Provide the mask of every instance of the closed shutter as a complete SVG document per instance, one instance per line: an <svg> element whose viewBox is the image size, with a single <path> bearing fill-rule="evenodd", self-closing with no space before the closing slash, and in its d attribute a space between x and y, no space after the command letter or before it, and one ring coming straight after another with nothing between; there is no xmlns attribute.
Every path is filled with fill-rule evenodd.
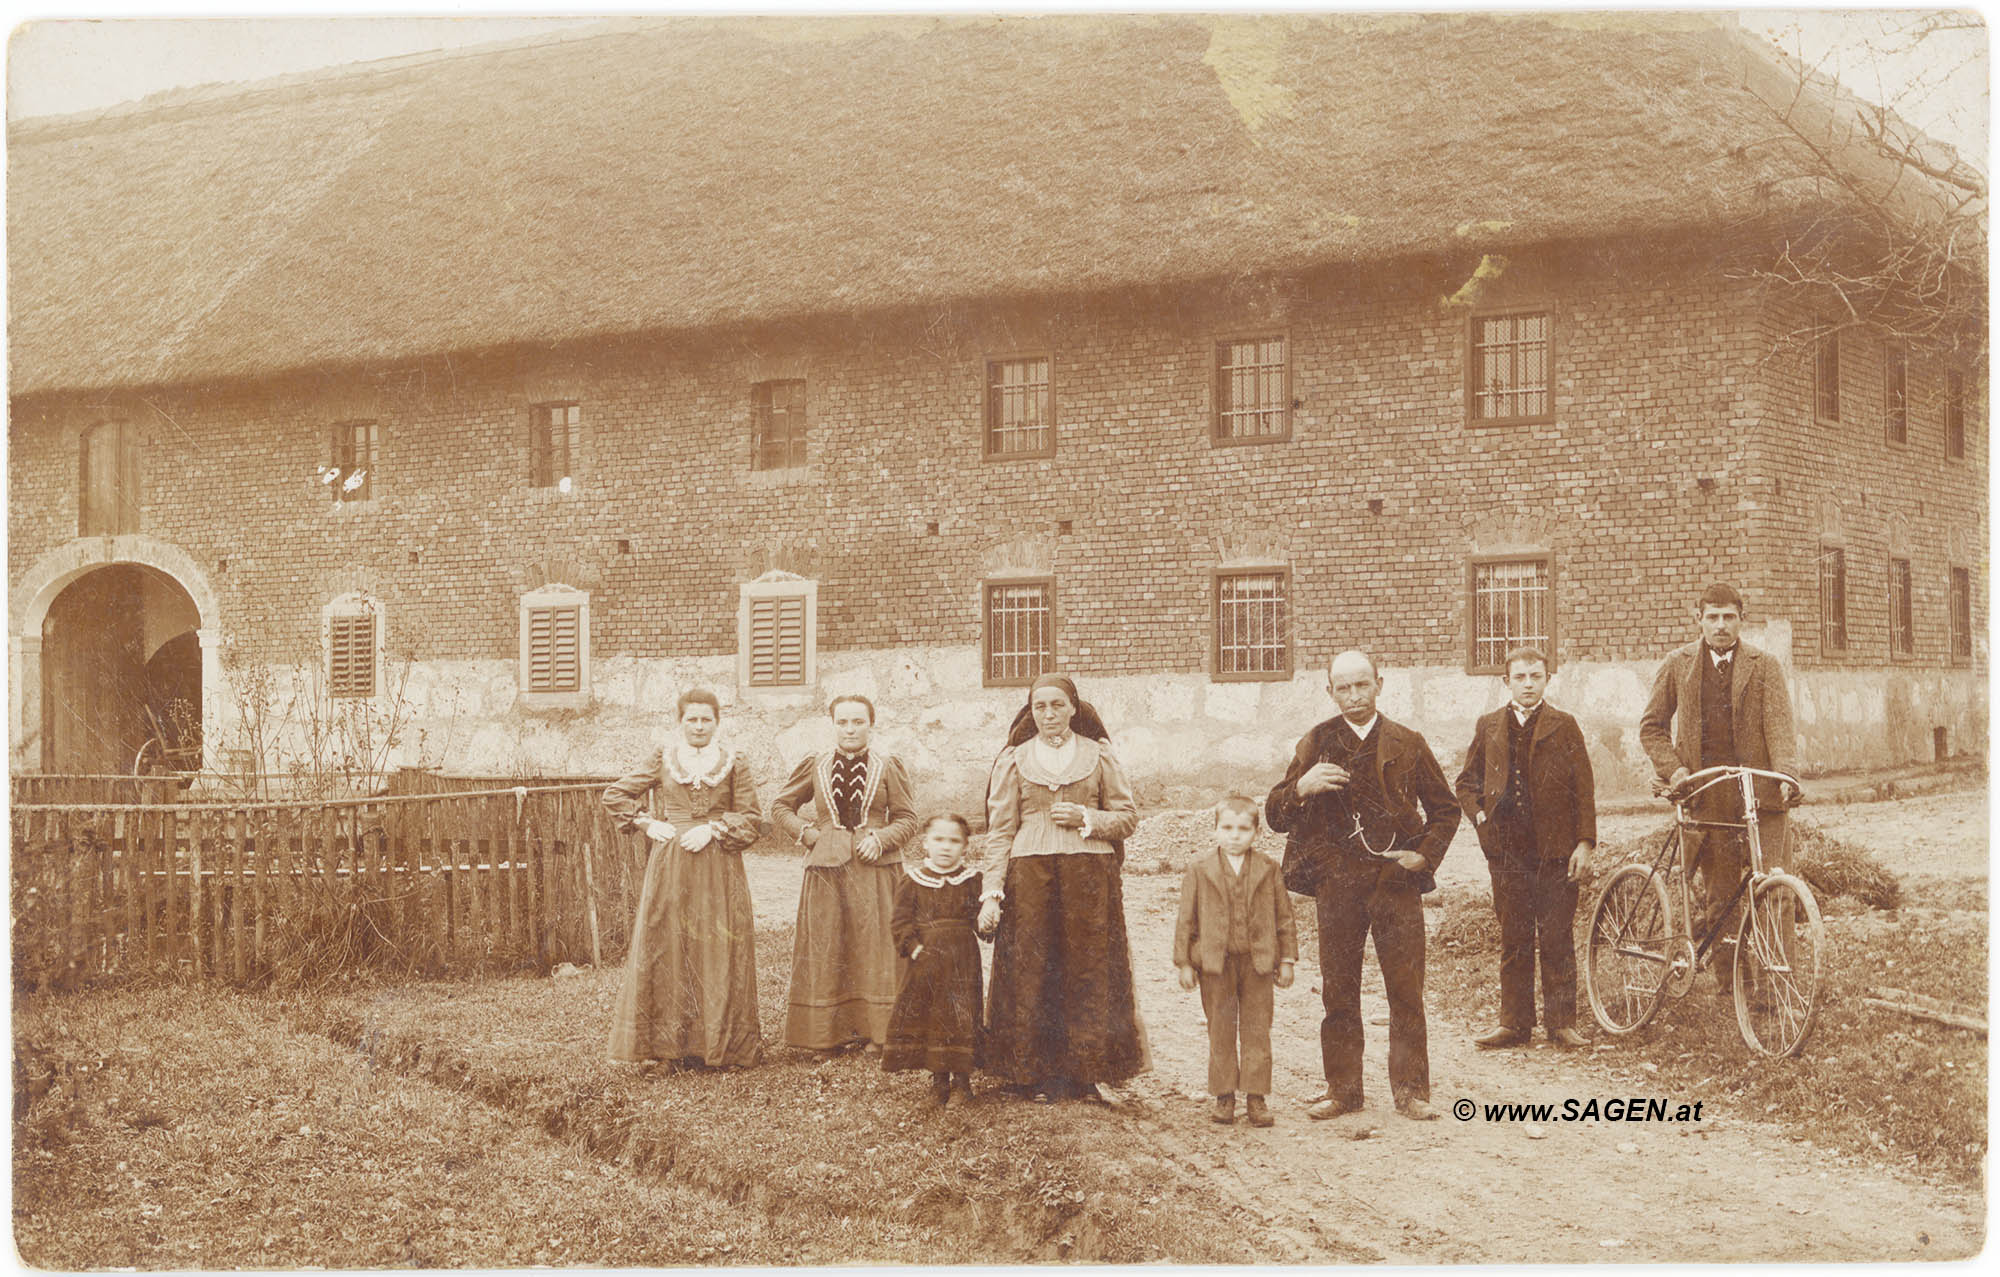
<svg viewBox="0 0 2000 1277"><path fill-rule="evenodd" d="M375 690L375 617L371 614L334 617L330 619L329 684L332 695L338 697L373 697Z"/></svg>
<svg viewBox="0 0 2000 1277"><path fill-rule="evenodd" d="M804 684L807 645L806 620L806 600L802 595L754 598L750 603L749 631L750 635L749 681L752 686L791 686Z"/></svg>
<svg viewBox="0 0 2000 1277"><path fill-rule="evenodd" d="M580 688L579 609L572 607L531 609L529 613L529 691L542 692L576 691Z"/></svg>

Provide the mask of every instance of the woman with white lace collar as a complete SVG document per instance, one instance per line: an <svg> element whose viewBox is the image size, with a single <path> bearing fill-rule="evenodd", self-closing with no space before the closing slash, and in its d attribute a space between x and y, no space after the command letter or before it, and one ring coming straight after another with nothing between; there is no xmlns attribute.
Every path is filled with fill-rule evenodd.
<svg viewBox="0 0 2000 1277"><path fill-rule="evenodd" d="M751 1065L760 1058L751 897L739 853L757 840L764 826L753 780L740 756L715 739L721 710L714 692L698 688L683 693L677 703L678 738L604 791L603 803L623 830L645 834L651 841L623 982L612 1017L609 1054L617 1062L669 1061L711 1067ZM651 792L657 805L657 817L641 801Z"/></svg>
<svg viewBox="0 0 2000 1277"><path fill-rule="evenodd" d="M1064 675L1048 674L1036 679L998 759L988 789L988 827L983 864L981 929L998 927L988 999L984 1070L1018 1086L1032 1086L1043 1101L1073 1095L1102 1098L1096 1084L1122 1082L1146 1067L1146 1050L1135 1003L1122 900L1122 844L1137 825L1136 804L1098 716Z"/></svg>

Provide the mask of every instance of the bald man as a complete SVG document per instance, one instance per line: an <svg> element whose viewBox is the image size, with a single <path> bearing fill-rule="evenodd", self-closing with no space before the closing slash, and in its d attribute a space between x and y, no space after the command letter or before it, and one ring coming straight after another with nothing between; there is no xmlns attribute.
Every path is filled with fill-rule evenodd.
<svg viewBox="0 0 2000 1277"><path fill-rule="evenodd" d="M1320 1036L1328 1093L1308 1108L1313 1120L1337 1117L1363 1107L1360 977L1364 943L1372 932L1389 1002L1389 1076L1396 1111L1414 1120L1432 1120L1423 992L1425 937L1420 896L1435 888L1434 872L1446 852L1461 815L1451 786L1421 734L1378 715L1375 704L1383 683L1371 657L1358 650L1338 654L1328 666L1328 692L1340 712L1305 735L1283 780L1268 793L1265 810L1269 827L1288 833L1286 861L1318 866L1315 881L1307 885L1288 872L1287 886L1311 885L1316 901L1324 1017Z"/></svg>

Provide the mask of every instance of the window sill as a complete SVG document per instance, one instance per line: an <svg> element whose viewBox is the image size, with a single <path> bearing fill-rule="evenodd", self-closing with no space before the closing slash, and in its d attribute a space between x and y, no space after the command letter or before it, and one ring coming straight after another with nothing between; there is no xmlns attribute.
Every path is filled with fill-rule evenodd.
<svg viewBox="0 0 2000 1277"><path fill-rule="evenodd" d="M1032 452L982 453L981 463L1007 463L1029 461L1046 461L1053 460L1055 456L1054 449Z"/></svg>
<svg viewBox="0 0 2000 1277"><path fill-rule="evenodd" d="M553 503L576 499L585 495L585 488L573 479L570 490L566 492L556 485L525 485L524 496L532 502Z"/></svg>
<svg viewBox="0 0 2000 1277"><path fill-rule="evenodd" d="M809 464L779 468L751 469L744 473L748 485L755 487L781 487L809 483L813 476L813 467Z"/></svg>
<svg viewBox="0 0 2000 1277"><path fill-rule="evenodd" d="M1220 683L1289 682L1294 675L1291 669L1280 671L1238 672L1211 672L1210 682Z"/></svg>
<svg viewBox="0 0 2000 1277"><path fill-rule="evenodd" d="M560 710L589 708L592 695L587 687L576 691L550 692L539 692L523 690L518 692L517 705L524 710Z"/></svg>
<svg viewBox="0 0 2000 1277"><path fill-rule="evenodd" d="M1218 435L1211 430L1209 438L1212 447L1228 448L1290 443L1294 437L1288 428L1284 433L1273 435L1247 436L1230 436Z"/></svg>
<svg viewBox="0 0 2000 1277"><path fill-rule="evenodd" d="M1490 418L1468 418L1464 424L1468 430L1477 430L1493 428L1508 428L1556 424L1556 417L1552 414L1528 417Z"/></svg>

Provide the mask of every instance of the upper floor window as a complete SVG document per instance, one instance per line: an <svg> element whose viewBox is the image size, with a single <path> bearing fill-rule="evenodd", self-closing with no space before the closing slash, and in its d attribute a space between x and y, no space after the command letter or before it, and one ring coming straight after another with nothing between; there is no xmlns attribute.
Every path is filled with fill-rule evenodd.
<svg viewBox="0 0 2000 1277"><path fill-rule="evenodd" d="M1521 645L1539 646L1554 661L1553 564L1549 555L1473 561L1470 573L1470 672L1504 672L1506 653Z"/></svg>
<svg viewBox="0 0 2000 1277"><path fill-rule="evenodd" d="M379 683L379 660L382 641L381 610L377 602L362 595L346 595L329 603L323 614L324 638L328 693L336 699L366 699L375 696Z"/></svg>
<svg viewBox="0 0 2000 1277"><path fill-rule="evenodd" d="M1885 350L1884 369L1884 394L1888 441L1902 445L1908 441L1907 353L1902 346L1891 346Z"/></svg>
<svg viewBox="0 0 2000 1277"><path fill-rule="evenodd" d="M331 429L332 461L325 479L333 488L335 502L340 503L372 500L372 488L379 457L379 427L374 421L350 421L334 424Z"/></svg>
<svg viewBox="0 0 2000 1277"><path fill-rule="evenodd" d="M1907 656L1914 654L1912 579L1911 562L1907 559L1891 558L1888 563L1889 607L1892 655Z"/></svg>
<svg viewBox="0 0 2000 1277"><path fill-rule="evenodd" d="M1215 575L1215 622L1214 677L1219 680L1288 678L1292 672L1287 571L1282 568L1220 571Z"/></svg>
<svg viewBox="0 0 2000 1277"><path fill-rule="evenodd" d="M1216 441L1226 443L1281 441L1289 438L1291 398L1287 338L1283 334L1219 341L1215 348L1215 416L1212 430Z"/></svg>
<svg viewBox="0 0 2000 1277"><path fill-rule="evenodd" d="M752 386L752 470L784 469L803 466L807 463L806 384L801 378L760 382Z"/></svg>
<svg viewBox="0 0 2000 1277"><path fill-rule="evenodd" d="M1944 412L1945 418L1945 454L1948 459L1963 459L1966 453L1964 380L1962 374L1951 370L1947 374Z"/></svg>
<svg viewBox="0 0 2000 1277"><path fill-rule="evenodd" d="M985 683L990 686L1024 685L1055 666L1055 614L1053 605L1054 581L1046 579L991 581L984 586L983 619Z"/></svg>
<svg viewBox="0 0 2000 1277"><path fill-rule="evenodd" d="M1949 571L1949 594L1950 656L1954 662L1970 661L1972 654L1972 620L1970 572L1968 568L1952 567Z"/></svg>
<svg viewBox="0 0 2000 1277"><path fill-rule="evenodd" d="M1814 414L1817 419L1832 422L1840 421L1841 400L1839 356L1840 348L1838 332L1827 325L1821 324L1815 338L1813 349L1813 380Z"/></svg>
<svg viewBox="0 0 2000 1277"><path fill-rule="evenodd" d="M815 675L818 582L783 571L773 571L740 587L738 682L752 688L800 688L812 685Z"/></svg>
<svg viewBox="0 0 2000 1277"><path fill-rule="evenodd" d="M554 487L566 492L570 490L576 472L575 464L580 448L581 417L579 404L572 402L537 403L531 406L529 436L530 482L534 487Z"/></svg>
<svg viewBox="0 0 2000 1277"><path fill-rule="evenodd" d="M986 361L986 377L984 453L989 458L1052 456L1055 446L1050 356L1044 354Z"/></svg>
<svg viewBox="0 0 2000 1277"><path fill-rule="evenodd" d="M1551 420L1553 415L1550 388L1551 316L1545 311L1474 316L1472 320L1468 364L1468 402L1471 421L1485 424L1503 424Z"/></svg>
<svg viewBox="0 0 2000 1277"><path fill-rule="evenodd" d="M78 536L129 534L139 531L139 465L137 428L124 421L99 422L84 432L80 439L79 502Z"/></svg>
<svg viewBox="0 0 2000 1277"><path fill-rule="evenodd" d="M1848 647L1845 612L1845 561L1844 548L1822 545L1819 555L1819 583L1822 655L1842 652Z"/></svg>

